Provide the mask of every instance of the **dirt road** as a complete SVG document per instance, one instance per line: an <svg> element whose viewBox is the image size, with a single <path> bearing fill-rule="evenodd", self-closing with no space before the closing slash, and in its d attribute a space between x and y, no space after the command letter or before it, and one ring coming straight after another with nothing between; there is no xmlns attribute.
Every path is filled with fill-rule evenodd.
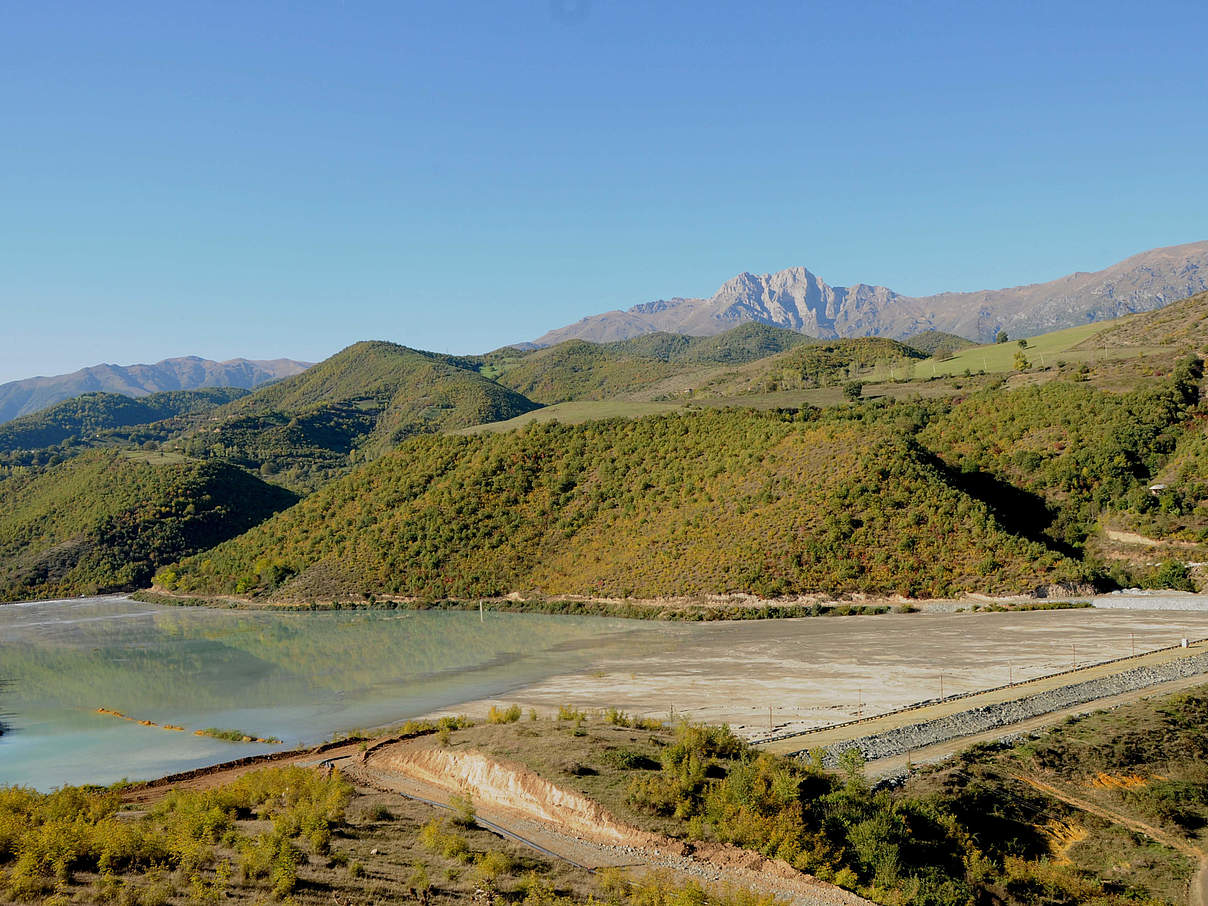
<svg viewBox="0 0 1208 906"><path fill-rule="evenodd" d="M1015 772L1006 772L1012 777L1044 794L1110 822L1122 825L1159 843L1191 857L1199 863L1199 869L1190 882L1189 899L1191 906L1204 906L1208 901L1208 854L1200 847L1153 826L1137 820L1099 803L1094 802L1044 781Z"/></svg>

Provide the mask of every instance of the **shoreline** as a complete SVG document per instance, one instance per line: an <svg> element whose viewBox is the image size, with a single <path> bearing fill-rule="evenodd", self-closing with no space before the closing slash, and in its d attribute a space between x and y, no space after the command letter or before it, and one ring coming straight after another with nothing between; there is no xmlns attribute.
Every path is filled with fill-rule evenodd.
<svg viewBox="0 0 1208 906"><path fill-rule="evenodd" d="M1054 598L1031 595L997 596L974 594L952 599L915 599L898 596L876 596L860 594L839 597L815 595L768 599L742 594L699 597L639 599L593 598L578 596L543 596L523 597L514 593L504 597L464 599L428 600L387 596L363 596L302 602L250 598L231 595L188 595L152 588L121 594L139 602L169 606L189 606L286 612L319 612L353 610L471 611L488 609L494 612L540 614L554 616L589 616L641 620L691 622L770 620L825 616L871 616L894 613L1020 612L1088 608L1093 606L1089 595L1072 595Z"/></svg>

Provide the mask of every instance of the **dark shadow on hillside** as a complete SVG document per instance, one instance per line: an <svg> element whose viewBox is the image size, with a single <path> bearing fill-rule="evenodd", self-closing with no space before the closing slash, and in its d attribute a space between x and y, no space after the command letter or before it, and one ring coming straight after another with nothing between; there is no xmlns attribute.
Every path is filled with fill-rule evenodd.
<svg viewBox="0 0 1208 906"><path fill-rule="evenodd" d="M1071 559L1081 560L1083 555L1079 549L1065 541L1047 533L1057 516L1041 496L1019 488L987 472L964 472L954 469L933 454L926 453L932 464L941 472L948 483L987 505L1001 524L1010 532L1047 547Z"/></svg>

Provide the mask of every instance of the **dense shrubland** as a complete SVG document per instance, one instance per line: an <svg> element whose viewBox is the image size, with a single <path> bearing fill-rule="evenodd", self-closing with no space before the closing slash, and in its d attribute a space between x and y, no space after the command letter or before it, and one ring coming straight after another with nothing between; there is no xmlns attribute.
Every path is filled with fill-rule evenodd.
<svg viewBox="0 0 1208 906"><path fill-rule="evenodd" d="M1000 588L1077 576L1077 563L1004 529L990 506L953 486L928 453L893 426L894 416L819 418L816 411L783 415L725 411L566 426L535 426L505 435L422 438L330 485L243 537L178 565L164 584L186 592L280 594L302 598L349 591L424 597L498 596L514 590L613 596L645 596L737 592L770 596L818 590L952 594L967 589Z"/></svg>
<svg viewBox="0 0 1208 906"><path fill-rule="evenodd" d="M223 463L157 463L154 454L141 462L118 450L96 450L75 457L48 469L14 469L0 484L0 601L120 590L145 585L159 567L236 535L297 500L292 493L263 482L241 470Z"/></svg>
<svg viewBox="0 0 1208 906"><path fill-rule="evenodd" d="M1154 850L1125 832L1106 831L1095 816L1081 813L1015 779L1021 770L1080 791L1098 787L1111 806L1192 840L1208 816L1208 776L1203 767L1208 741L1203 722L1208 701L1193 694L1162 703L1134 705L1124 720L1103 713L1014 746L976 750L895 790L872 788L862 775L862 761L853 750L839 772L824 770L817 759L789 760L754 751L724 728L683 725L663 748L657 771L632 771L627 798L633 810L676 818L691 838L727 842L753 849L886 904L1073 904L1164 903L1186 885L1190 867L1179 852ZM1145 868L1120 874L1117 864L1139 858Z"/></svg>
<svg viewBox="0 0 1208 906"><path fill-rule="evenodd" d="M361 342L350 347L302 373L270 385L219 410L211 421L186 434L173 445L192 456L222 459L250 469L300 491L308 491L348 471L353 464L373 458L409 436L508 419L538 407L536 403L480 375L476 369L453 358L383 342Z"/></svg>
<svg viewBox="0 0 1208 906"><path fill-rule="evenodd" d="M14 900L40 900L55 890L68 890L78 872L99 875L94 885L99 899L136 903L165 903L178 891L189 891L196 901L222 900L233 878L257 882L281 899L292 893L297 883L297 868L305 853L328 854L334 828L340 826L353 789L339 774L327 775L296 766L255 771L224 787L202 792L172 791L142 818L121 815L121 788L63 787L47 795L16 787L0 788L0 886ZM263 831L250 833L236 823L254 818L270 823Z"/></svg>

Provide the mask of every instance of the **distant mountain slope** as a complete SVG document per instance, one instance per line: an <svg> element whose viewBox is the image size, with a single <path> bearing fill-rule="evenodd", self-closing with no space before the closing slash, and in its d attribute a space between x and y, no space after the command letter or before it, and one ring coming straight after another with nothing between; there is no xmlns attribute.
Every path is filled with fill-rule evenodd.
<svg viewBox="0 0 1208 906"><path fill-rule="evenodd" d="M1126 319L1119 324L1097 335L1084 345L1088 347L1153 346L1170 346L1182 351L1205 352L1208 348L1208 291L1176 302L1161 309Z"/></svg>
<svg viewBox="0 0 1208 906"><path fill-rule="evenodd" d="M783 327L821 338L879 336L902 339L928 330L938 330L981 341L990 341L1001 328L1016 337L1157 308L1208 288L1208 241L1147 251L1096 273L1077 273L1045 283L995 290L909 297L882 286L832 287L802 266L766 275L742 273L726 283L709 299L676 298L637 305L627 311L607 312L549 332L534 343L549 346L575 337L601 343L658 331L713 336L746 321Z"/></svg>
<svg viewBox="0 0 1208 906"><path fill-rule="evenodd" d="M308 368L310 364L287 359L265 360L234 359L221 363L191 356L164 360L158 363L123 366L104 364L85 368L71 374L29 378L0 385L0 423L40 410L57 402L91 392L106 392L138 397L161 391L188 390L206 387L235 387L250 389L280 378L296 374Z"/></svg>
<svg viewBox="0 0 1208 906"><path fill-rule="evenodd" d="M82 438L119 428L150 424L167 419L196 414L218 407L247 394L247 390L236 388L207 388L196 390L162 392L136 399L124 395L105 393L87 393L0 425L0 452L37 449L56 445L73 438Z"/></svg>
<svg viewBox="0 0 1208 906"><path fill-rule="evenodd" d="M237 468L221 463L180 462L154 454L138 459L136 454L100 450L88 452L46 470L16 470L0 482L0 601L114 591L145 584L159 566L232 537L297 500L291 492L267 484Z"/></svg>
<svg viewBox="0 0 1208 906"><path fill-rule="evenodd" d="M173 570L166 580L184 591L260 593L309 600L367 592L442 598L529 592L637 597L736 592L773 595L820 590L952 594L967 590L1014 590L1077 573L1075 562L1002 528L989 506L953 486L928 454L884 424L861 421L802 423L747 411L732 410L570 426L546 425L500 435L422 437L321 489L291 510Z"/></svg>
<svg viewBox="0 0 1208 906"><path fill-rule="evenodd" d="M191 455L217 457L272 475L293 487L307 491L350 467L353 463L376 457L412 434L438 431L511 418L538 407L537 403L493 381L457 359L380 341L365 341L349 347L304 372L265 387L216 411L204 424L175 444Z"/></svg>

